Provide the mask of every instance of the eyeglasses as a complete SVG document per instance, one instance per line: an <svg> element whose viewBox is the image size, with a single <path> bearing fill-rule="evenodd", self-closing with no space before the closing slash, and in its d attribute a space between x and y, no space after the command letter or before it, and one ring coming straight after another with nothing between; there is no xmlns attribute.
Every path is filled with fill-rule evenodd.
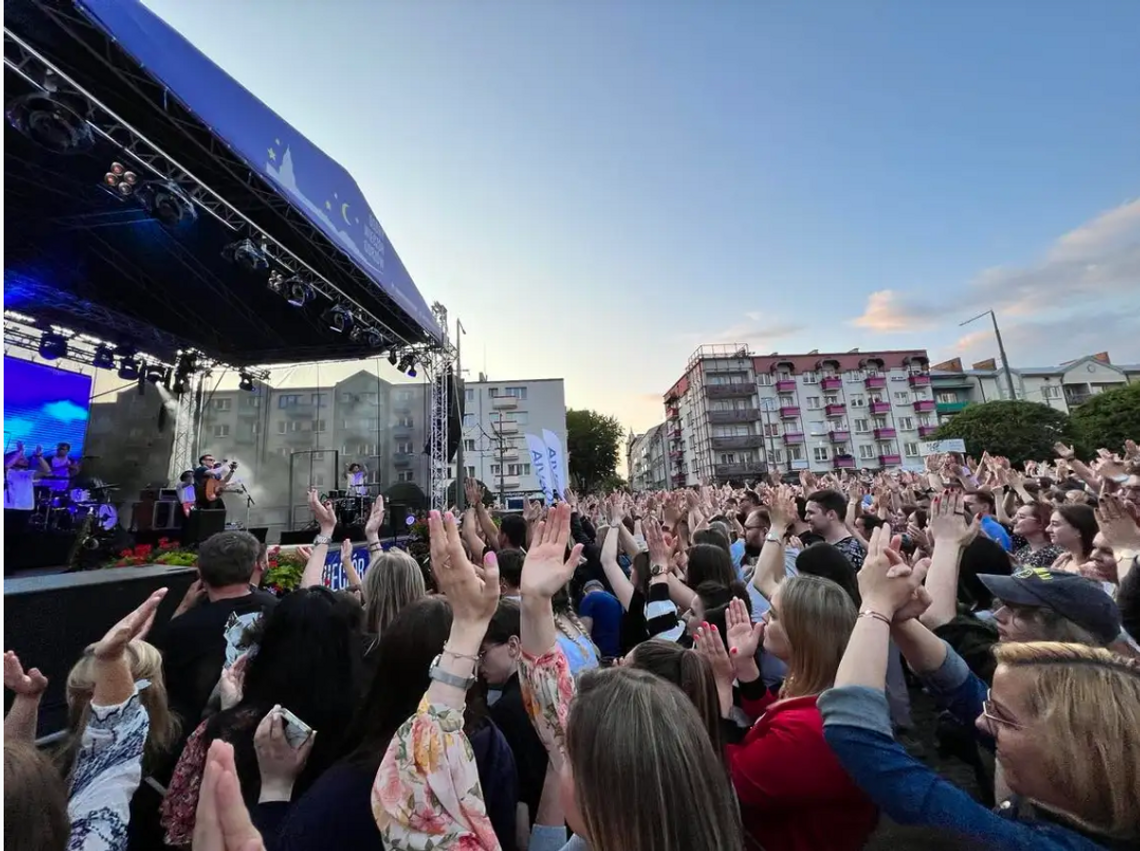
<svg viewBox="0 0 1140 851"><path fill-rule="evenodd" d="M991 727L995 724L1017 730L1023 730L1024 726L1005 718L998 716L995 711L991 698L992 690L987 690L986 697L982 704L982 715L990 723Z"/></svg>

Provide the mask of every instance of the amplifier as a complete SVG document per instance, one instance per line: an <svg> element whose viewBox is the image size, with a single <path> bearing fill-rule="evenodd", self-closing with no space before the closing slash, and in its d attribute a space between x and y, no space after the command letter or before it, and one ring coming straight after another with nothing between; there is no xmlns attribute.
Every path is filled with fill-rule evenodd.
<svg viewBox="0 0 1140 851"><path fill-rule="evenodd" d="M153 504L153 530L180 530L182 526L184 515L181 504L176 501L163 500Z"/></svg>

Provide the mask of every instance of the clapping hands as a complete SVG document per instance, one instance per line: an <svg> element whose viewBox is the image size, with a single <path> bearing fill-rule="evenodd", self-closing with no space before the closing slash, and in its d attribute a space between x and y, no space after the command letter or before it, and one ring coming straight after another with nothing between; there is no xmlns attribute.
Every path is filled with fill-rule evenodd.
<svg viewBox="0 0 1140 851"><path fill-rule="evenodd" d="M526 554L521 578L520 591L524 599L550 599L569 581L580 560L583 545L576 543L567 558L567 549L570 539L570 522L572 510L568 503L563 502L551 509L546 520L538 524L530 550Z"/></svg>
<svg viewBox="0 0 1140 851"><path fill-rule="evenodd" d="M3 679L5 687L21 697L39 699L48 686L48 680L36 667L25 671L16 653L12 651L5 651L3 659Z"/></svg>

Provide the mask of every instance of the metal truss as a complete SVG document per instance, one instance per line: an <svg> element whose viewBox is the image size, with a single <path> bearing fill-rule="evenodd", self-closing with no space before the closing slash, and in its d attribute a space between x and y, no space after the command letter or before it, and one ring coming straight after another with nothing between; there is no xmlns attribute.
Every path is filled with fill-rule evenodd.
<svg viewBox="0 0 1140 851"><path fill-rule="evenodd" d="M168 481L173 485L178 482L182 472L197 466L193 461L201 416L202 389L206 376L204 372L198 374L195 378L193 391L189 390L176 399L176 403L174 436L168 469Z"/></svg>
<svg viewBox="0 0 1140 851"><path fill-rule="evenodd" d="M89 108L88 122L95 132L114 145L128 158L156 178L176 183L197 206L232 231L235 239L248 238L260 247L285 276L300 275L308 279L315 292L332 302L344 302L350 305L356 319L377 329L392 343L409 346L415 343L396 331L292 251L278 241L193 173L119 116L27 42L5 27L5 65L40 90L46 90L44 83L48 72L85 99ZM370 278L337 247L329 250L326 239L314 240L316 229L258 175L247 168L242 168L242 174L234 175L259 202L286 218L300 237L308 239L337 270L390 304L394 311L403 312ZM138 73L129 74L108 56L104 60L132 88L145 97L139 85L156 86L155 81ZM68 30L77 24L91 30L91 25L80 15L62 13L57 7L44 6L45 10ZM170 109L165 112L180 129L200 142L202 128L177 118ZM233 156L232 152L222 150L210 133L208 150L216 153L220 165Z"/></svg>
<svg viewBox="0 0 1140 851"><path fill-rule="evenodd" d="M421 362L430 385L429 389L430 399L428 420L429 438L429 501L432 509L442 511L447 510L448 464L449 398L451 375L456 353L447 338L447 309L437 302L432 307L433 314L445 335L442 347L428 351Z"/></svg>

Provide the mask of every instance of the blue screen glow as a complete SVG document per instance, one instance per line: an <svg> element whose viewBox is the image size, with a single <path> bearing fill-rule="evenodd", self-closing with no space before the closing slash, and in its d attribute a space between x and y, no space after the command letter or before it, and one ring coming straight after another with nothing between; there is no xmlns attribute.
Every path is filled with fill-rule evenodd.
<svg viewBox="0 0 1140 851"><path fill-rule="evenodd" d="M5 453L10 451L22 440L29 454L39 444L50 454L59 442L71 443L71 458L81 457L88 424L92 379L88 376L11 357L5 357L3 388Z"/></svg>

